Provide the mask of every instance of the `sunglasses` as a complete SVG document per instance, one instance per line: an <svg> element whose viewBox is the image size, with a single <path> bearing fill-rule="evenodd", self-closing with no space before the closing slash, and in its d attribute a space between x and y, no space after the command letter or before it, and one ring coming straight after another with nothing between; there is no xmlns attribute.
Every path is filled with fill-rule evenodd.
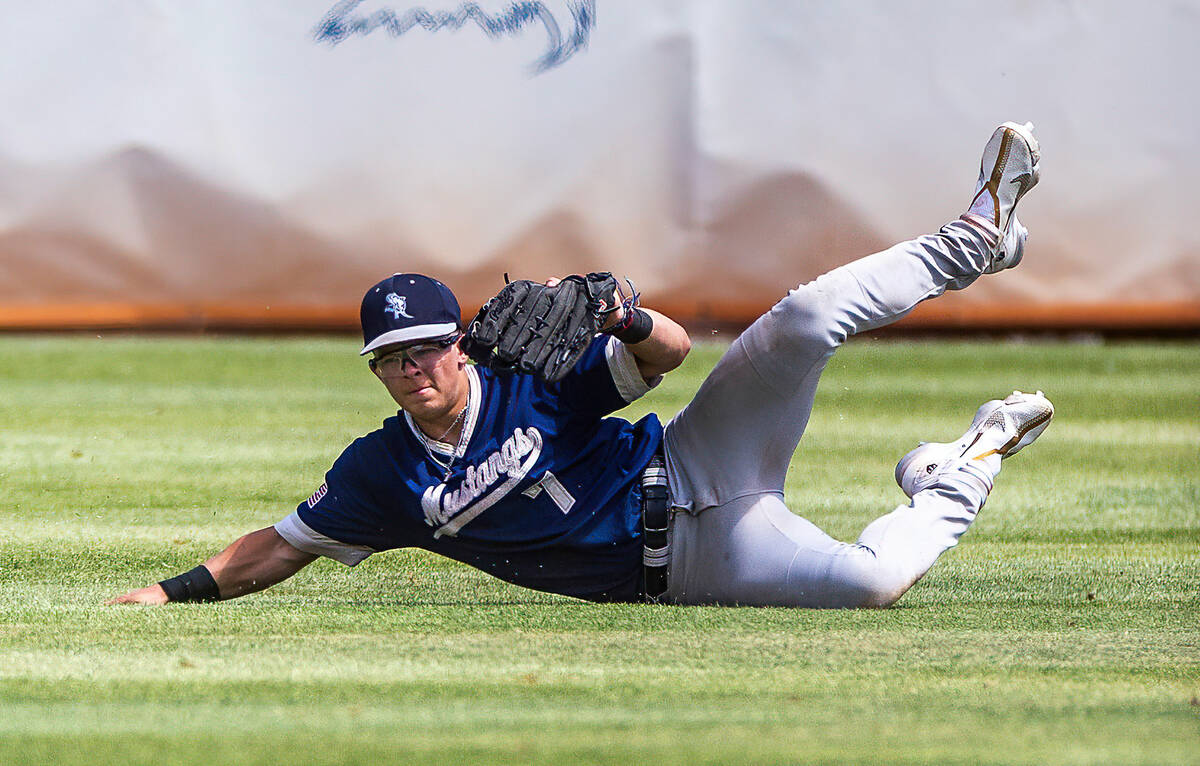
<svg viewBox="0 0 1200 766"><path fill-rule="evenodd" d="M456 335L442 340L413 344L368 361L369 367L382 377L401 377L404 373L405 362L409 362L422 371L428 373L437 363L449 348L457 342L459 336Z"/></svg>

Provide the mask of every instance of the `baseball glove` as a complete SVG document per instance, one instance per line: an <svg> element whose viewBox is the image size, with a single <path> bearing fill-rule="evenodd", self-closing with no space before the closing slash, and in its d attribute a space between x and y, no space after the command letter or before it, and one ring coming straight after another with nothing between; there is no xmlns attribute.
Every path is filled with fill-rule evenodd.
<svg viewBox="0 0 1200 766"><path fill-rule="evenodd" d="M618 306L618 284L609 272L567 276L553 288L526 279L510 282L481 308L469 325L462 343L463 350L476 362L500 372L514 372L538 375L548 382L555 382L563 378L574 366L603 325L606 315Z"/></svg>

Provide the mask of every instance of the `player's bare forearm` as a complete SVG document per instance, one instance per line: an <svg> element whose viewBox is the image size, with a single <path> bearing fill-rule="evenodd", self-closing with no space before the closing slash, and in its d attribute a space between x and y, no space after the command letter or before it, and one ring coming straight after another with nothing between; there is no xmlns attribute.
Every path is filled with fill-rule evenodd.
<svg viewBox="0 0 1200 766"><path fill-rule="evenodd" d="M272 526L243 536L204 563L216 582L222 601L265 589L290 577L317 557L297 549L281 537ZM138 603L143 604L167 604L167 596L160 585L153 584L110 599L106 604Z"/></svg>
<svg viewBox="0 0 1200 766"><path fill-rule="evenodd" d="M285 580L316 559L315 555L299 550L286 541L272 526L244 535L220 553L204 562L218 584L222 599L229 599L259 591Z"/></svg>
<svg viewBox="0 0 1200 766"><path fill-rule="evenodd" d="M691 348L690 338L687 333L677 322L660 313L649 309L641 308L653 321L653 327L649 337L638 343L628 344L628 348L637 361L639 370L644 378L649 379L666 373L678 367L685 359Z"/></svg>

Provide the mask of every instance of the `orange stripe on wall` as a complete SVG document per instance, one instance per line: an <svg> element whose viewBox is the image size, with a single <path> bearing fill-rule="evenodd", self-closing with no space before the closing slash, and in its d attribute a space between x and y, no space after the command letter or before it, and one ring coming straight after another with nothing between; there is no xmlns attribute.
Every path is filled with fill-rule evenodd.
<svg viewBox="0 0 1200 766"><path fill-rule="evenodd" d="M999 303L981 304L952 304L948 307L943 302L925 302L893 326L899 330L926 330L1012 331L1020 329L1069 330L1083 329L1106 330L1134 330L1200 333L1200 303L1190 302L1162 303L1139 303L1135 302L1038 304ZM690 319L692 324L702 326L705 321L748 324L762 312L762 307L755 304L724 303L719 310L697 312L694 305L673 305L668 301L647 304L675 318Z"/></svg>
<svg viewBox="0 0 1200 766"><path fill-rule="evenodd" d="M200 330L352 330L358 328L358 306L273 306L225 304L190 305L115 303L0 305L0 330L82 330L107 329ZM923 304L895 326L902 329L961 329L965 330L1062 329L1200 331L1200 303L1003 304L962 305L944 309L934 302ZM727 324L749 324L764 308L759 304L724 303L719 309L708 310L669 301L653 302L654 308L698 327L709 321ZM473 314L474 307L463 307Z"/></svg>
<svg viewBox="0 0 1200 766"><path fill-rule="evenodd" d="M1070 328L1200 330L1200 303L1126 303L1031 305L989 304L946 309L932 302L920 306L902 322L906 326L924 326L1004 329L1013 326L1052 329Z"/></svg>
<svg viewBox="0 0 1200 766"><path fill-rule="evenodd" d="M282 330L327 329L353 329L358 327L358 306L284 306L272 307L226 304L184 306L165 304L102 303L88 304L72 304L0 305L0 329L18 330L103 329L276 329Z"/></svg>

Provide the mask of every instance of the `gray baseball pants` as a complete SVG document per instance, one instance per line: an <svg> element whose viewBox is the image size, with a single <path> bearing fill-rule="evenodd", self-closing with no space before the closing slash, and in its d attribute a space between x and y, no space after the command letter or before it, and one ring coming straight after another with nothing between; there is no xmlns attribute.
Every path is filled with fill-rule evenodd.
<svg viewBox="0 0 1200 766"><path fill-rule="evenodd" d="M783 500L784 476L811 414L819 377L832 354L850 335L884 326L904 316L923 300L969 285L982 273L993 235L961 220L948 223L938 234L921 237L838 268L792 291L734 341L692 400L666 427L665 450L674 513L670 536L671 553L666 600L683 604L730 604L841 608L889 605L899 599L966 530L985 501L989 490L978 477L960 470L867 526L855 544L837 541L787 508Z"/></svg>

